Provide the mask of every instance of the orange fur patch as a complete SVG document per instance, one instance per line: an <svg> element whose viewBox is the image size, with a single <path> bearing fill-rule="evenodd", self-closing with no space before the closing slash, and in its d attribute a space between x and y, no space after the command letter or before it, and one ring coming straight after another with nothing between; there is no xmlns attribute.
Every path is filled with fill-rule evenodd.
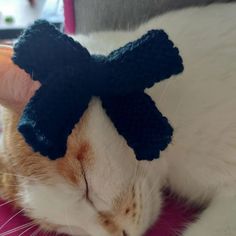
<svg viewBox="0 0 236 236"><path fill-rule="evenodd" d="M99 218L99 220L102 225L108 232L112 234L112 235L117 233L119 231L119 227L116 224L112 215L108 213L104 212L101 212Z"/></svg>
<svg viewBox="0 0 236 236"><path fill-rule="evenodd" d="M59 175L63 177L72 184L78 185L83 177L81 163L87 167L91 164L92 154L91 146L88 141L85 141L83 127L87 119L83 118L80 123L76 125L71 134L68 138L66 155L64 157L54 161L50 160L46 157L41 156L39 153L35 153L26 143L24 139L18 131L17 126L19 120L20 114L7 109L3 109L3 154L0 158L11 167L9 171L14 175L29 177L34 177L35 179L43 181L47 184L53 183L50 181L54 175ZM9 192L13 192L12 188L8 188ZM18 192L17 186L15 190L15 192ZM10 200L14 196L9 196ZM5 188L7 188L5 184Z"/></svg>

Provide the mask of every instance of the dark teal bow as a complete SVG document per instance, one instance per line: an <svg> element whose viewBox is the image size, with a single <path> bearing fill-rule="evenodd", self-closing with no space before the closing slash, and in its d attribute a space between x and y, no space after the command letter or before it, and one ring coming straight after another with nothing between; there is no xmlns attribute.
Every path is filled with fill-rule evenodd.
<svg viewBox="0 0 236 236"><path fill-rule="evenodd" d="M92 96L100 97L104 108L120 134L126 139L128 144L134 151L138 159L146 159L151 160L158 157L160 151L165 149L170 141L173 131L167 120L157 109L154 103L148 95L144 93L144 89L152 87L155 83L177 74L183 71L183 65L178 50L168 38L167 34L161 30L152 30L137 40L128 44L121 48L110 53L107 57L99 55L90 55L87 49L66 35L60 32L46 21L37 21L22 34L14 48L13 62L32 75L32 79L40 81L42 85L26 106L19 123L19 129L28 144L32 146L33 150L37 151L51 159L56 159L65 155L67 139L75 125L80 119L87 107Z"/></svg>

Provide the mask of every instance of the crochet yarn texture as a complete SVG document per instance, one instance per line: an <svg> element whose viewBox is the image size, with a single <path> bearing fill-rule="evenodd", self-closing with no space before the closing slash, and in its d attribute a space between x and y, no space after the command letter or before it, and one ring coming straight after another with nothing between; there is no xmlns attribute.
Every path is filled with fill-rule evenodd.
<svg viewBox="0 0 236 236"><path fill-rule="evenodd" d="M14 53L12 61L31 75L32 79L40 81L41 85L24 109L18 125L18 129L35 152L39 152L53 160L65 156L67 139L75 125L80 119L87 108L92 96L96 96L101 99L103 107L117 129L118 133L126 139L128 145L133 149L138 160L151 160L159 157L160 151L165 149L171 140L173 130L167 119L159 112L151 98L143 90L151 87L156 83L179 73L183 71L183 63L178 50L168 38L167 34L162 30L152 30L137 40L129 43L106 56L98 55L90 55L87 49L71 38L57 30L54 26L40 19L22 33L14 47Z"/></svg>

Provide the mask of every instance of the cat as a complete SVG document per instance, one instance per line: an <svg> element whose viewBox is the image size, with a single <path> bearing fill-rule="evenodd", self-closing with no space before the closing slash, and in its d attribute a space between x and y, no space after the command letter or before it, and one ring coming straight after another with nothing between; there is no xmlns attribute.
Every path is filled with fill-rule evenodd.
<svg viewBox="0 0 236 236"><path fill-rule="evenodd" d="M235 97L236 79L236 2L225 4L215 4L203 7L195 7L171 12L153 19L133 31L100 32L88 35L79 35L75 38L89 49L91 53L106 54L130 41L137 39L150 29L164 29L179 49L184 61L185 71L180 75L160 83L146 91L155 101L161 112L167 117L174 129L173 141L161 154L159 159L150 162L136 160L133 150L129 148L123 137L119 135L103 109L99 98L93 97L88 108L68 139L66 156L53 162L35 152L34 154L17 130L17 125L23 106L33 93L27 91L24 99L17 101L18 94L23 94L19 87L7 84L0 94L0 103L6 107L3 111L3 137L0 154L1 182L0 195L7 200L13 200L16 207L23 208L25 213L44 229L67 233L71 235L106 236L141 236L154 222L161 212L162 200L161 189L168 187L178 196L185 198L187 202L206 207L196 222L188 225L181 236L234 236L236 232L236 121L236 101Z"/></svg>

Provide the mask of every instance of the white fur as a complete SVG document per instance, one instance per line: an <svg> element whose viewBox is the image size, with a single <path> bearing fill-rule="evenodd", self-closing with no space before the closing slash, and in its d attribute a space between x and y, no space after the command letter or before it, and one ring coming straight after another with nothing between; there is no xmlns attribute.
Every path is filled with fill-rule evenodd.
<svg viewBox="0 0 236 236"><path fill-rule="evenodd" d="M119 136L102 109L98 99L93 99L88 110L90 119L88 123L87 135L92 143L96 154L95 168L85 170L92 198L97 210L90 206L85 200L77 201L82 190L73 188L65 182L54 186L34 185L23 185L24 206L32 209L32 215L37 218L47 218L48 222L63 226L66 225L66 214L70 226L81 229L93 236L104 236L109 235L96 221L97 211L111 210L114 199L128 189L130 185L135 184L136 188L143 193L138 203L144 205L140 214L142 219L138 225L128 219L117 216L116 220L121 229L119 236L124 228L130 236L139 236L152 224L159 212L161 203L159 192L161 185L168 186L179 195L185 197L190 201L201 204L210 202L209 206L197 222L189 226L183 236L236 236L236 91L236 3L211 5L203 8L192 8L174 12L158 17L143 25L134 32L106 32L93 34L89 36L79 36L79 40L94 53L106 54L130 41L138 38L150 29L161 28L167 32L179 49L184 61L185 69L183 74L160 83L147 92L152 96L162 113L166 115L175 129L173 142L161 155L161 159L150 163L143 162L137 163L132 150L126 146L124 139ZM62 213L68 208L67 214Z"/></svg>
<svg viewBox="0 0 236 236"><path fill-rule="evenodd" d="M64 233L84 235L86 233L93 235L97 232L97 234L106 236L108 235L102 227L98 223L96 217L97 217L97 213L93 207L87 202L83 196L83 193L81 185L77 188L71 186L67 183L61 178L56 178L54 184L50 184L48 185L43 182L29 183L24 182L20 185L21 189L21 196L23 200L21 204L24 206L26 212L29 214L31 218L44 220L44 221L57 226L57 231ZM82 224L84 228L80 227ZM88 222L90 223L88 226Z"/></svg>
<svg viewBox="0 0 236 236"><path fill-rule="evenodd" d="M86 180L89 187L89 196L94 205L90 204L85 198L86 185L84 181L77 186L73 186L69 184L61 177L57 173L53 173L47 184L43 181L27 179L20 180L20 194L23 199L21 203L27 213L31 218L43 220L56 226L57 231L70 234L81 235L89 234L90 235L103 236L110 235L101 226L98 220L98 212L112 212L115 200L119 197L125 196L131 187L135 185L136 199L139 206L142 206L142 211L139 213L142 224L135 224L121 215L117 215L116 219L122 229L126 229L132 235L141 235L154 222L160 211L160 207L161 203L159 190L162 177L166 168L161 165L157 165L158 160L154 163L144 162L138 163L135 158L132 150L126 144L123 138L117 134L115 129L102 108L99 100L94 98L91 102L87 111L89 115L86 129L86 133L89 137L90 142L96 155L93 165L96 168L85 168ZM152 188L152 194L147 196L142 194L143 198L140 198L140 193L149 193ZM150 206L149 201L155 202L155 206ZM120 230L118 236L122 235ZM154 177L156 179L154 184L153 182Z"/></svg>

